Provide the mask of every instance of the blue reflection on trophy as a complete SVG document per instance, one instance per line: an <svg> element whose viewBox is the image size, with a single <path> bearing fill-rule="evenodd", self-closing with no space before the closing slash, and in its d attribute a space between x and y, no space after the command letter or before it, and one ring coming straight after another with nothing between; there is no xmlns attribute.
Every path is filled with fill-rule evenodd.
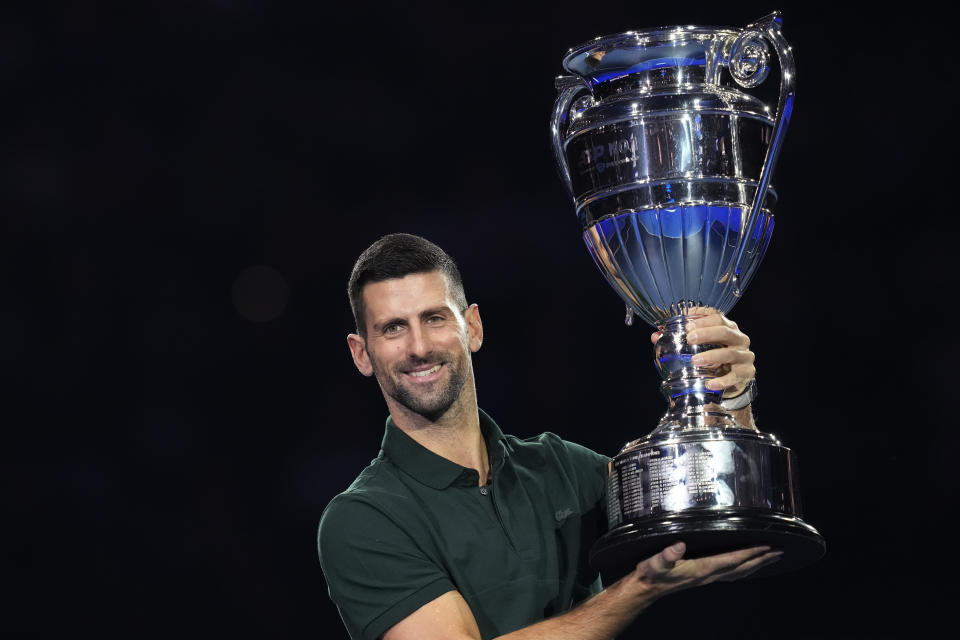
<svg viewBox="0 0 960 640"><path fill-rule="evenodd" d="M557 165L574 203L587 247L607 281L626 303L628 325L636 316L663 331L654 353L669 408L654 431L629 443L611 460L607 496L609 530L591 551L591 563L609 578L629 571L639 561L679 539L688 544L688 557L766 543L785 550L784 557L764 573L780 572L804 566L824 555L825 541L815 529L801 519L795 455L772 435L739 424L726 407L738 408L736 399L726 401L705 384L717 371L693 365L692 356L715 345L689 345L686 341L686 321L713 308L727 314L746 290L770 243L777 193L769 182L793 108L795 73L791 49L781 34L781 17L775 13L741 29L683 26L631 32L596 39L571 50L562 63L568 74L557 79L558 96L551 123ZM748 92L768 77L771 47L780 65L780 91L775 107Z"/></svg>

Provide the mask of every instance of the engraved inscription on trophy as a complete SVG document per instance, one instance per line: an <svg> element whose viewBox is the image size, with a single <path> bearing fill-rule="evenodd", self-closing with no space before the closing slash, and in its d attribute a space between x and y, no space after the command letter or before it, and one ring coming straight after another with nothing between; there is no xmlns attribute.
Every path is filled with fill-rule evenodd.
<svg viewBox="0 0 960 640"><path fill-rule="evenodd" d="M636 139L632 137L627 139L620 139L600 144L595 144L591 146L584 146L577 155L580 159L578 166L578 174L589 176L594 169L597 174L603 174L608 168L617 167L628 163L636 167L637 156L636 152L637 146Z"/></svg>

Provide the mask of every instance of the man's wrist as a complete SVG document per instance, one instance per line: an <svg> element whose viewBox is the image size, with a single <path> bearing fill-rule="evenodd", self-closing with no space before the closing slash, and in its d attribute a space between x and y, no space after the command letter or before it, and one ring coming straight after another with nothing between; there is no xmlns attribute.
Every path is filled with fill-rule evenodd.
<svg viewBox="0 0 960 640"><path fill-rule="evenodd" d="M757 386L756 379L752 379L747 385L743 392L730 398L723 399L720 404L722 408L728 411L733 411L743 409L751 405L757 396Z"/></svg>

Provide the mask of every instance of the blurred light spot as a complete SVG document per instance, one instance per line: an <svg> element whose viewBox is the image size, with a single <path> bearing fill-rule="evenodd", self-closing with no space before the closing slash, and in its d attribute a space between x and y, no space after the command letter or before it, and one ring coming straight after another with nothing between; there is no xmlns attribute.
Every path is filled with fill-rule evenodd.
<svg viewBox="0 0 960 640"><path fill-rule="evenodd" d="M234 306L239 314L250 321L259 323L271 321L282 314L286 306L289 295L289 287L281 274L274 268L267 266L252 266L242 271L237 277L232 286L232 297Z"/></svg>

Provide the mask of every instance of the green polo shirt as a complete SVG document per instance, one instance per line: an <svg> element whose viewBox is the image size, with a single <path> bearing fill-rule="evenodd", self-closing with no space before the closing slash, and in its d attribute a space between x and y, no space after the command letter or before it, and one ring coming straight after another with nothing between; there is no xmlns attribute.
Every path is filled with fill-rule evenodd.
<svg viewBox="0 0 960 640"><path fill-rule="evenodd" d="M478 488L479 474L429 451L396 427L389 417L380 453L348 489L333 499L321 517L318 540L320 559L329 590L352 639L374 640L426 603L453 589L459 592L470 606L484 639L505 634L564 611L600 588L596 573L587 568L587 551L603 529L602 499L605 490L607 458L549 432L526 440L503 434L491 418L481 411L480 422L491 460L492 484Z"/></svg>

